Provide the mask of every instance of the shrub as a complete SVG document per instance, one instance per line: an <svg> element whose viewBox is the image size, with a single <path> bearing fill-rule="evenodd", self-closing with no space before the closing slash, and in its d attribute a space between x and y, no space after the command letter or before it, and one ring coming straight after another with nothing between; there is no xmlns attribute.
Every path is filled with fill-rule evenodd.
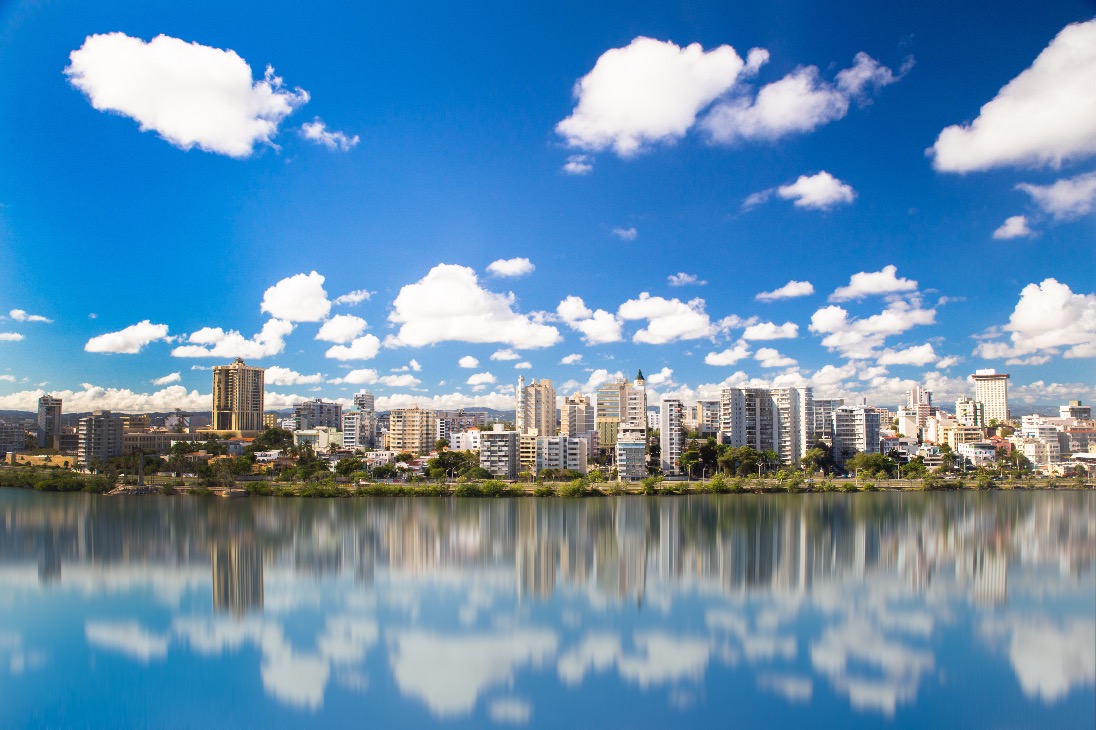
<svg viewBox="0 0 1096 730"><path fill-rule="evenodd" d="M557 492L556 488L552 485L546 484L542 484L535 487L532 494L536 497L552 497L556 496Z"/></svg>
<svg viewBox="0 0 1096 730"><path fill-rule="evenodd" d="M857 485L853 482L846 481L840 486L840 490L844 492L852 492L857 491Z"/></svg>
<svg viewBox="0 0 1096 730"><path fill-rule="evenodd" d="M177 494L177 491L172 484L165 484L160 487L160 494L167 496L171 496Z"/></svg>
<svg viewBox="0 0 1096 730"><path fill-rule="evenodd" d="M574 498L586 496L587 490L587 486L585 480L581 479L576 479L562 486L558 490L559 497Z"/></svg>
<svg viewBox="0 0 1096 730"><path fill-rule="evenodd" d="M869 491L871 492L878 491L878 486L873 482L867 482L862 487L863 491Z"/></svg>

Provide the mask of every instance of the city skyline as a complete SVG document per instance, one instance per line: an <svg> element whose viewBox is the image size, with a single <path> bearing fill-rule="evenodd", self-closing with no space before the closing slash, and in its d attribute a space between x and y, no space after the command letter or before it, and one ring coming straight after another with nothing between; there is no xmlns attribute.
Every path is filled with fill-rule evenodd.
<svg viewBox="0 0 1096 730"><path fill-rule="evenodd" d="M691 10L605 7L534 15L515 9L435 9L425 21L408 9L328 8L344 22L274 13L262 29L230 3L209 19L192 10L119 3L76 11L18 2L0 13L0 88L21 102L0 110L7 173L0 184L0 409L33 411L46 393L62 398L66 412L209 410L212 368L238 357L266 369L266 410L322 396L349 405L355 391L372 390L378 408L513 408L518 377L552 381L558 400L643 369L652 405L665 396L690 401L718 399L722 387L812 387L816 396L896 406L918 384L944 402L975 394L970 374L987 367L1010 373L1009 400L1018 407L1096 400L1096 294L1094 287L1096 22L1090 4L1076 1L1051 8L927 6L880 15L848 2L830 17L804 3L790 3L779 13L701 3ZM171 83L179 72L208 98ZM402 44L413 19L416 42Z"/></svg>

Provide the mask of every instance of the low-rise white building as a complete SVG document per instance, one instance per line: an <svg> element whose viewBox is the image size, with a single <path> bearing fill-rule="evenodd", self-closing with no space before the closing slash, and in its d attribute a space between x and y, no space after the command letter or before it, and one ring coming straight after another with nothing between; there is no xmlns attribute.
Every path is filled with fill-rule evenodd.
<svg viewBox="0 0 1096 730"><path fill-rule="evenodd" d="M536 469L538 473L546 469L564 469L578 472L583 475L587 474L588 451L588 442L584 439L561 435L553 437L541 437L536 440Z"/></svg>
<svg viewBox="0 0 1096 730"><path fill-rule="evenodd" d="M964 458L970 463L976 467L981 467L991 465L996 462L996 447L993 443L982 441L970 442L960 444L956 450L957 454Z"/></svg>

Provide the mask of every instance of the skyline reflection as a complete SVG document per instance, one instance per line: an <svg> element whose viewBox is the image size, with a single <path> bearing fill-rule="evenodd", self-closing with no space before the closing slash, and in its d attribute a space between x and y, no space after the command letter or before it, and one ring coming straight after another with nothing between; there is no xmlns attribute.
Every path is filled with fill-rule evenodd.
<svg viewBox="0 0 1096 730"><path fill-rule="evenodd" d="M240 704L233 715L245 724L294 724L322 717L343 725L364 709L392 724L556 724L566 718L614 718L609 724L682 722L718 724L732 704L750 725L766 717L810 717L812 704L870 722L935 717L975 690L1000 694L1002 718L1059 719L1091 724L1096 672L1096 497L1090 492L737 496L542 500L371 499L327 501L177 497L102 498L0 490L0 593L10 597L0 604L0 658L9 671L1 720L18 722L20 706L47 702L46 669L90 666L87 691L107 680L94 670L102 665L163 705L144 718L155 724L190 724L200 718L155 677L207 675ZM52 724L71 724L77 717L47 714ZM599 698L606 693L616 698L611 709Z"/></svg>

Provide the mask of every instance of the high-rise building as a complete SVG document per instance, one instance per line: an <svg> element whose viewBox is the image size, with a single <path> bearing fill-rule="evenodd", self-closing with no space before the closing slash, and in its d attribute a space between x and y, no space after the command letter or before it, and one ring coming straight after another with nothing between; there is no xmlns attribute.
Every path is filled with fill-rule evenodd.
<svg viewBox="0 0 1096 730"><path fill-rule="evenodd" d="M587 474L588 444L585 438L575 438L563 434L553 437L535 437L535 469L537 473L547 469L564 469L574 471L584 475Z"/></svg>
<svg viewBox="0 0 1096 730"><path fill-rule="evenodd" d="M38 399L37 436L37 448L59 448L59 440L61 432L62 399L56 398L51 395L44 395Z"/></svg>
<svg viewBox="0 0 1096 730"><path fill-rule="evenodd" d="M553 436L558 433L556 414L556 394L551 380L533 380L526 386L524 376L519 376L516 398L516 429L522 435Z"/></svg>
<svg viewBox="0 0 1096 730"><path fill-rule="evenodd" d="M814 399L813 404L813 425L810 440L811 444L821 440L832 443L832 412L844 404L844 399Z"/></svg>
<svg viewBox="0 0 1096 730"><path fill-rule="evenodd" d="M844 464L855 452L872 453L880 453L880 413L872 407L861 405L840 406L833 413L833 457L838 464Z"/></svg>
<svg viewBox="0 0 1096 730"><path fill-rule="evenodd" d="M492 431L481 431L479 451L480 466L496 477L513 480L517 478L519 470L519 433L515 431L505 431L502 424L494 424Z"/></svg>
<svg viewBox="0 0 1096 730"><path fill-rule="evenodd" d="M919 431L923 431L928 420L936 410L932 405L932 392L922 386L918 385L910 389L907 393L907 409L914 411L917 416L917 427Z"/></svg>
<svg viewBox="0 0 1096 730"><path fill-rule="evenodd" d="M321 399L303 401L294 406L295 430L309 430L323 427L341 429L343 424L342 407L339 403L325 401Z"/></svg>
<svg viewBox="0 0 1096 730"><path fill-rule="evenodd" d="M641 370L639 371L635 381L631 382L626 378L603 384L597 389L597 398L595 423L601 449L611 452L616 444L618 433L624 426L634 426L642 428L645 434L647 429L646 383Z"/></svg>
<svg viewBox="0 0 1096 730"><path fill-rule="evenodd" d="M569 436L577 436L596 430L596 409L589 396L578 393L565 398L561 413L561 434Z"/></svg>
<svg viewBox="0 0 1096 730"><path fill-rule="evenodd" d="M619 433L615 443L615 457L618 479L622 481L631 481L641 479L647 476L646 459L646 424L620 424Z"/></svg>
<svg viewBox="0 0 1096 730"><path fill-rule="evenodd" d="M960 424L970 427L983 427L986 425L985 418L985 409L984 404L965 396L962 396L956 400L956 419Z"/></svg>
<svg viewBox="0 0 1096 730"><path fill-rule="evenodd" d="M1091 406L1083 406L1081 400L1072 400L1066 405L1060 406L1059 411L1059 417L1064 419L1069 418L1080 420L1092 420L1092 410Z"/></svg>
<svg viewBox="0 0 1096 730"><path fill-rule="evenodd" d="M342 423L343 443L344 447L352 449L361 449L365 450L374 448L376 441L376 414L372 411L353 409L344 413Z"/></svg>
<svg viewBox="0 0 1096 730"><path fill-rule="evenodd" d="M722 388L721 394L720 437L723 443L733 446L748 446L758 451L777 451L778 420L774 401L769 390L762 388Z"/></svg>
<svg viewBox="0 0 1096 730"><path fill-rule="evenodd" d="M123 430L122 419L108 410L97 410L78 421L78 437L77 462L85 467L96 461L101 463L123 454Z"/></svg>
<svg viewBox="0 0 1096 730"><path fill-rule="evenodd" d="M375 412L375 401L374 394L368 391L362 391L353 395L353 402L355 407L362 411L366 411Z"/></svg>
<svg viewBox="0 0 1096 730"><path fill-rule="evenodd" d="M7 453L20 452L26 450L27 436L27 430L22 423L7 423L0 421L0 457Z"/></svg>
<svg viewBox="0 0 1096 730"><path fill-rule="evenodd" d="M771 392L777 421L776 452L782 464L798 466L802 457L811 446L810 433L813 423L813 390L809 387L774 388Z"/></svg>
<svg viewBox="0 0 1096 730"><path fill-rule="evenodd" d="M684 411L684 404L677 398L663 398L660 407L660 422L659 427L661 468L664 475L676 475L682 472L680 459L685 450Z"/></svg>
<svg viewBox="0 0 1096 730"><path fill-rule="evenodd" d="M701 436L714 435L718 433L720 426L720 402L717 400L704 400L696 402L696 414L697 430Z"/></svg>
<svg viewBox="0 0 1096 730"><path fill-rule="evenodd" d="M980 369L972 376L975 382L975 395L974 400L984 404L987 423L995 420L1000 423L1006 423L1009 419L1007 388L1008 374L997 373L995 369Z"/></svg>
<svg viewBox="0 0 1096 730"><path fill-rule="evenodd" d="M237 358L231 365L213 366L213 394L212 427L213 431L257 431L263 428L264 388L265 368L259 367L247 366L242 359Z"/></svg>
<svg viewBox="0 0 1096 730"><path fill-rule="evenodd" d="M418 405L409 407L392 409L389 413L388 448L394 451L409 451L419 454L427 454L434 448L436 428L434 411L421 409Z"/></svg>

